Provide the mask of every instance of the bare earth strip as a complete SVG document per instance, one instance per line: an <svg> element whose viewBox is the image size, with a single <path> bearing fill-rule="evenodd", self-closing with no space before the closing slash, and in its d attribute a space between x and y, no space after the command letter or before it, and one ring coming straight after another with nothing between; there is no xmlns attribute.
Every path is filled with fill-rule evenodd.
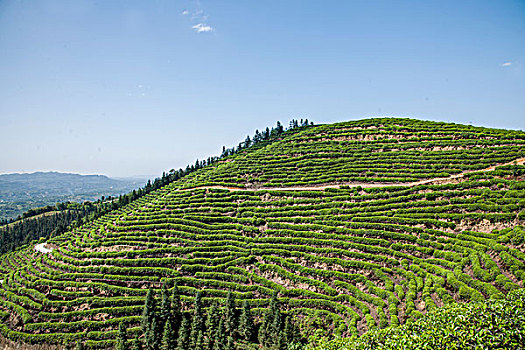
<svg viewBox="0 0 525 350"><path fill-rule="evenodd" d="M53 249L51 248L46 248L46 243L40 243L36 245L34 249L37 251L41 252L45 254L52 252Z"/></svg>
<svg viewBox="0 0 525 350"><path fill-rule="evenodd" d="M465 177L465 175L472 173L494 171L496 167L517 164L522 166L525 162L525 158L520 158L504 164L496 165L480 170L467 171L462 173L443 178L436 178L418 181L417 182L399 183L347 183L326 185L295 187L263 187L243 188L223 186L218 186L214 185L210 186L201 186L184 189L180 189L180 191L186 191L198 189L220 189L232 191L254 191L265 190L288 191L311 191L322 190L330 188L340 188L341 186L369 188L399 186L403 186L412 187L420 185L433 183L440 184L444 184L451 183L458 179Z"/></svg>

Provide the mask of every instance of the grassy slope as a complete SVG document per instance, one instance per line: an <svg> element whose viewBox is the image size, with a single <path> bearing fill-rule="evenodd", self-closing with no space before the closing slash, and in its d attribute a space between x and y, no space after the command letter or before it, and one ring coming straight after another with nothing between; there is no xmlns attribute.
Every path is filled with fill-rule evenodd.
<svg viewBox="0 0 525 350"><path fill-rule="evenodd" d="M445 184L400 185L374 188L345 187L321 191L237 190L206 189L180 190L198 186L226 185L239 187L306 186L330 183L403 183L477 170L523 158L525 154L525 133L400 119L396 120L368 120L306 128L265 146L258 146L210 168L202 169L84 227L53 239L59 248L48 254L37 253L30 247L1 257L0 313L3 335L31 342L69 341L79 337L87 338L91 346L111 346L119 321L127 322L131 334L139 333L138 322L147 286L160 287L161 279L176 279L188 305L198 289L204 289L205 304L224 296L231 288L240 300L247 299L258 312L274 290L278 290L281 303L301 320L305 334L318 327L331 334L361 334L368 330L404 323L444 304L489 298L502 298L508 291L522 287L525 274L522 225L525 214L523 167L508 166L491 172L473 173Z"/></svg>

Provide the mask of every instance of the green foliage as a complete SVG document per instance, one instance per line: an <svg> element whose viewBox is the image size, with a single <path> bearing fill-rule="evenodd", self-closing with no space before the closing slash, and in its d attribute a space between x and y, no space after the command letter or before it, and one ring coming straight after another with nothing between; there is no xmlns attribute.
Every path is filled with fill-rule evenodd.
<svg viewBox="0 0 525 350"><path fill-rule="evenodd" d="M270 307L266 311L262 322L259 328L259 333L258 337L259 343L269 348L279 347L282 324L282 318L276 292L272 297L270 303Z"/></svg>
<svg viewBox="0 0 525 350"><path fill-rule="evenodd" d="M159 350L160 348L162 337L162 327L160 321L158 317L154 317L151 323L145 336L145 346L147 350Z"/></svg>
<svg viewBox="0 0 525 350"><path fill-rule="evenodd" d="M190 342L191 348L197 347L198 339L200 335L201 337L204 330L204 323L205 325L204 314L202 308L202 295L201 291L198 291L195 298L193 312L190 337Z"/></svg>
<svg viewBox="0 0 525 350"><path fill-rule="evenodd" d="M170 311L171 309L171 314L170 316L174 324L174 331L177 332L179 326L182 320L181 321L182 315L182 308L180 295L177 283L175 281L175 283L172 289L171 302Z"/></svg>
<svg viewBox="0 0 525 350"><path fill-rule="evenodd" d="M218 340L219 335L218 334L219 322L222 318L217 307L214 302L210 308L209 308L205 325L205 347L212 350ZM222 329L221 332L225 332Z"/></svg>
<svg viewBox="0 0 525 350"><path fill-rule="evenodd" d="M171 301L166 282L164 282L161 291L161 302L159 310L159 315L158 315L160 323L164 324L170 319L171 315Z"/></svg>
<svg viewBox="0 0 525 350"><path fill-rule="evenodd" d="M124 323L120 323L119 325L117 341L116 346L116 350L129 350L129 348L127 338L127 332L126 327Z"/></svg>
<svg viewBox="0 0 525 350"><path fill-rule="evenodd" d="M213 346L213 350L221 350L226 346L227 342L227 338L224 325L224 320L222 317L219 321L219 323L217 331L215 340Z"/></svg>
<svg viewBox="0 0 525 350"><path fill-rule="evenodd" d="M307 349L318 350L338 349L342 350L403 349L480 349L522 349L525 345L525 290L521 289L509 294L505 300L491 301L476 303L452 305L433 310L418 320L399 328L390 328L383 330L370 332L357 339L349 338L345 339L327 340L312 338L312 345Z"/></svg>
<svg viewBox="0 0 525 350"><path fill-rule="evenodd" d="M179 329L177 341L177 350L186 350L190 349L190 323L188 318L183 316L181 325Z"/></svg>
<svg viewBox="0 0 525 350"><path fill-rule="evenodd" d="M154 289L150 288L147 293L144 307L142 315L141 325L144 334L149 334L151 326L153 321L156 317L156 307L155 294Z"/></svg>
<svg viewBox="0 0 525 350"><path fill-rule="evenodd" d="M131 350L143 350L142 344L138 336L136 336L133 340L131 346Z"/></svg>
<svg viewBox="0 0 525 350"><path fill-rule="evenodd" d="M165 323L161 341L160 350L174 350L176 347L177 340L175 331L174 330L171 319L167 319Z"/></svg>
<svg viewBox="0 0 525 350"><path fill-rule="evenodd" d="M84 350L84 345L82 341L80 340L78 340L76 345L75 350Z"/></svg>
<svg viewBox="0 0 525 350"><path fill-rule="evenodd" d="M224 310L224 329L227 335L231 337L235 336L238 324L237 315L235 304L235 300L232 291L228 292L228 293Z"/></svg>
<svg viewBox="0 0 525 350"><path fill-rule="evenodd" d="M243 302L241 314L239 320L239 334L241 338L246 341L251 341L254 335L254 322L248 302L246 300Z"/></svg>

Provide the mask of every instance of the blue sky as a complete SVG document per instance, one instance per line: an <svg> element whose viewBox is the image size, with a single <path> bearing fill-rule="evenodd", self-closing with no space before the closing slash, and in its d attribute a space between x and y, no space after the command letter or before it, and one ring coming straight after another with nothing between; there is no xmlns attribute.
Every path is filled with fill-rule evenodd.
<svg viewBox="0 0 525 350"><path fill-rule="evenodd" d="M377 116L392 115L513 129L525 129L525 1L312 1L128 1L46 0L16 1L2 0L0 5L0 172L64 171L87 174L99 173L114 176L155 175L219 153L223 145L232 146L259 129L295 118L307 118L319 124Z"/></svg>

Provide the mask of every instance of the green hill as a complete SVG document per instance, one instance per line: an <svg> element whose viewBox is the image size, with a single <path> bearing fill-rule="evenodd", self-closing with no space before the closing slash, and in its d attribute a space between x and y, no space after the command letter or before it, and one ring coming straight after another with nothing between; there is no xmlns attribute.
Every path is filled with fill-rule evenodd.
<svg viewBox="0 0 525 350"><path fill-rule="evenodd" d="M35 250L35 243L0 257L0 330L5 337L29 343L72 343L81 338L88 347L113 347L119 324L125 325L129 338L143 335L140 322L148 287L159 292L164 282L178 285L184 310L190 310L199 290L205 309L220 300L222 305L230 290L239 306L246 301L259 321L275 292L284 314L292 317L304 338L319 332L330 337L360 335L365 332L408 323L444 305L495 298L502 300L509 291L522 288L525 277L524 231L525 217L525 132L403 119L369 119L360 121L294 128L275 137L245 143L240 151L217 160L82 227L47 241L50 254Z"/></svg>

